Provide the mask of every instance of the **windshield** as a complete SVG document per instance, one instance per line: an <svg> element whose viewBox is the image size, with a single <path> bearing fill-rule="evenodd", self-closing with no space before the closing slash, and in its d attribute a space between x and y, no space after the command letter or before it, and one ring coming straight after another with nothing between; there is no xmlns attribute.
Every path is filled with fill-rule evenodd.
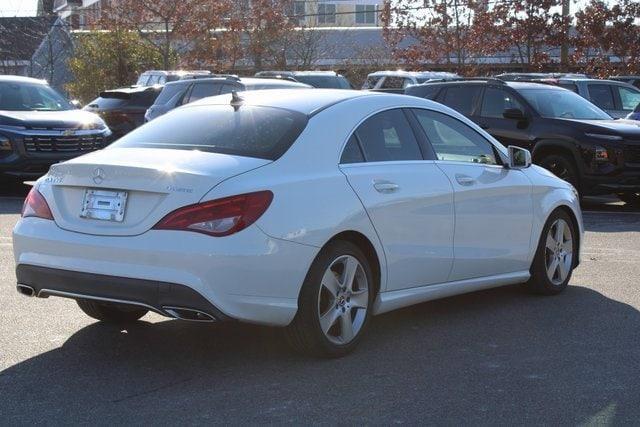
<svg viewBox="0 0 640 427"><path fill-rule="evenodd" d="M277 108L250 106L241 106L236 109L229 105L208 105L177 109L131 132L110 146L115 148L136 147L194 150L275 160L287 151L305 127L307 122L307 116L301 113Z"/></svg>
<svg viewBox="0 0 640 427"><path fill-rule="evenodd" d="M0 82L0 110L11 111L60 111L74 109L71 105L64 97L47 85L34 83Z"/></svg>
<svg viewBox="0 0 640 427"><path fill-rule="evenodd" d="M579 119L586 120L611 120L610 116L595 105L578 95L568 90L546 89L523 89L518 91L542 117L549 118Z"/></svg>

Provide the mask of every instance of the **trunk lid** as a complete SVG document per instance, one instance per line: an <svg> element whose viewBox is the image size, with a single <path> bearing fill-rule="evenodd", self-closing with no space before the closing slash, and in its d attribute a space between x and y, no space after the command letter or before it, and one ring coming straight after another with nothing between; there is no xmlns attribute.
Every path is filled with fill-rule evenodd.
<svg viewBox="0 0 640 427"><path fill-rule="evenodd" d="M224 180L270 163L263 159L195 151L139 148L109 148L52 166L40 189L49 204L56 222L63 229L93 235L127 236L141 234L150 229L168 213L178 208L198 202L212 188ZM86 218L82 216L87 190L101 190L111 192L126 192L122 222Z"/></svg>

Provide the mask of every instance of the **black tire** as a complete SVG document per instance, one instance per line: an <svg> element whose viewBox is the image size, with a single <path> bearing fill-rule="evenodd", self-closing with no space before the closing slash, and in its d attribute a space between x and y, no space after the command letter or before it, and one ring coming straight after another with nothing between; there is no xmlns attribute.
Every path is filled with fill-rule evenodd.
<svg viewBox="0 0 640 427"><path fill-rule="evenodd" d="M93 318L102 321L113 323L127 323L137 321L146 314L147 314L148 310L134 306L106 303L89 300L77 300L77 303L84 313Z"/></svg>
<svg viewBox="0 0 640 427"><path fill-rule="evenodd" d="M633 207L640 207L640 193L622 193L624 194L619 194L618 197L627 205Z"/></svg>
<svg viewBox="0 0 640 427"><path fill-rule="evenodd" d="M308 271L299 296L297 313L293 321L286 329L286 335L290 344L296 351L310 356L331 358L344 356L353 350L362 338L365 332L369 322L376 289L371 267L365 255L356 245L348 241L334 241L321 250ZM335 260L345 256L352 256L358 260L366 277L368 292L368 303L365 311L364 322L352 340L345 344L337 344L329 340L322 330L320 324L319 302L323 276Z"/></svg>
<svg viewBox="0 0 640 427"><path fill-rule="evenodd" d="M550 171L560 178L570 183L582 194L582 190L580 187L580 181L578 171L572 158L563 154L549 154L540 159L538 163L541 166Z"/></svg>
<svg viewBox="0 0 640 427"><path fill-rule="evenodd" d="M555 295L560 293L565 290L571 278L573 270L576 266L577 254L578 238L576 225L569 215L564 211L559 209L554 211L549 217L542 231L536 253L530 269L531 277L525 284L526 289L533 293L544 295ZM564 220L568 225L572 240L572 254L571 265L567 277L560 283L553 283L548 276L546 263L549 255L546 244L549 231L554 224L559 219Z"/></svg>

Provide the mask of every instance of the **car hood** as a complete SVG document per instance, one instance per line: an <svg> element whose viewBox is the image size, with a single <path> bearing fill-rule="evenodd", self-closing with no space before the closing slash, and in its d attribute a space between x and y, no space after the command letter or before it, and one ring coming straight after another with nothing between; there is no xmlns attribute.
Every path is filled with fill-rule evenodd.
<svg viewBox="0 0 640 427"><path fill-rule="evenodd" d="M89 112L78 110L52 111L6 111L0 110L0 126L22 126L32 128L78 129L79 128L91 128L97 125L102 125L102 120L94 114Z"/></svg>
<svg viewBox="0 0 640 427"><path fill-rule="evenodd" d="M612 135L618 135L629 139L640 140L640 121L622 119L616 120L588 120L566 119L555 119L564 122L570 122L577 128L589 133L600 133Z"/></svg>

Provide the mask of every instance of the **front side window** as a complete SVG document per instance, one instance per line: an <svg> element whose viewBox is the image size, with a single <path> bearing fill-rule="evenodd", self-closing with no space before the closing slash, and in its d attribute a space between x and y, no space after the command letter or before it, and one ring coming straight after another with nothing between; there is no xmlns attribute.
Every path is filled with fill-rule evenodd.
<svg viewBox="0 0 640 427"><path fill-rule="evenodd" d="M376 24L376 5L356 5L355 23L360 24Z"/></svg>
<svg viewBox="0 0 640 427"><path fill-rule="evenodd" d="M492 144L471 128L458 120L441 113L427 110L413 110L436 154L439 161L456 161L481 164L495 165L500 164L495 149Z"/></svg>
<svg viewBox="0 0 640 427"><path fill-rule="evenodd" d="M606 110L615 110L615 105L613 95L610 85L596 84L590 84L588 87L590 97L592 102L599 107Z"/></svg>
<svg viewBox="0 0 640 427"><path fill-rule="evenodd" d="M381 78L380 76L368 76L362 88L363 89L372 89L376 87Z"/></svg>
<svg viewBox="0 0 640 427"><path fill-rule="evenodd" d="M519 92L540 116L545 118L566 119L597 120L607 120L612 118L609 115L593 104L579 95L569 91L549 88L551 89L521 89Z"/></svg>
<svg viewBox="0 0 640 427"><path fill-rule="evenodd" d="M0 110L11 111L60 111L73 109L71 105L63 96L47 85L34 83L28 83L0 82Z"/></svg>
<svg viewBox="0 0 640 427"><path fill-rule="evenodd" d="M277 108L254 106L242 106L237 109L230 105L202 105L174 110L127 134L109 147L120 148L136 147L145 148L156 148L182 150L194 150L275 160L287 151L307 125L307 116L303 113Z"/></svg>
<svg viewBox="0 0 640 427"><path fill-rule="evenodd" d="M422 160L423 158L417 141L410 125L403 111L398 109L378 113L368 119L356 130L356 134L361 144L367 162L414 160Z"/></svg>
<svg viewBox="0 0 640 427"><path fill-rule="evenodd" d="M620 86L615 87L619 92L620 99L622 104L622 109L626 111L631 111L635 109L640 103L640 91Z"/></svg>
<svg viewBox="0 0 640 427"><path fill-rule="evenodd" d="M475 103L482 89L482 87L478 85L464 85L460 86L447 87L442 103L464 115L468 116L472 115Z"/></svg>
<svg viewBox="0 0 640 427"><path fill-rule="evenodd" d="M320 3L318 5L318 24L334 24L336 21L336 4Z"/></svg>
<svg viewBox="0 0 640 427"><path fill-rule="evenodd" d="M482 105L481 116L489 118L504 118L503 113L508 109L517 109L524 112L524 109L520 103L516 100L512 94L504 90L490 87L488 87L485 92Z"/></svg>

